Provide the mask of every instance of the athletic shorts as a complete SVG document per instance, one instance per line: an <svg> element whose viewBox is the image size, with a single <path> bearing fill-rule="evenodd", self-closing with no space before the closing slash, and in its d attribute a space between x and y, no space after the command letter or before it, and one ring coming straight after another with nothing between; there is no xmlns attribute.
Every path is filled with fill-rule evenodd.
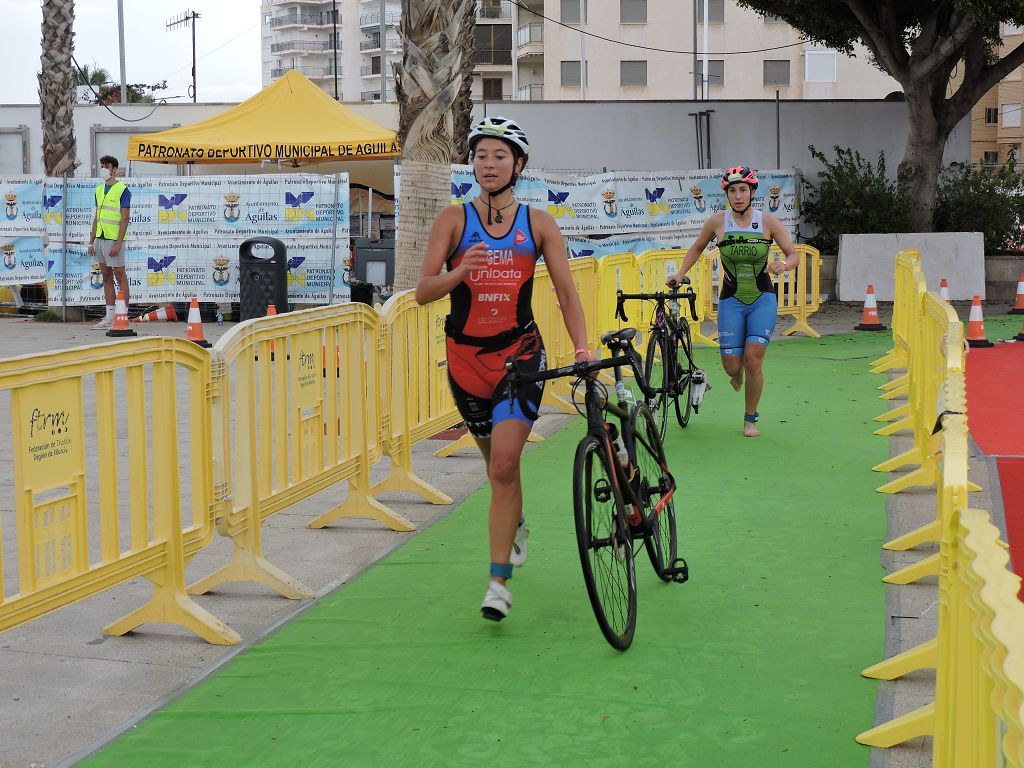
<svg viewBox="0 0 1024 768"><path fill-rule="evenodd" d="M535 328L514 341L499 348L473 346L456 343L451 337L447 338L448 377L456 405L471 434L478 438L489 438L494 425L509 419L515 419L531 424L537 420L545 382L520 386L509 403L510 386L505 366L507 358L515 357L522 371L534 373L546 370L546 353L539 331Z"/></svg>
<svg viewBox="0 0 1024 768"><path fill-rule="evenodd" d="M115 258L109 255L115 241L96 237L93 244L96 258L101 265L112 267L125 267L125 247L123 241L121 249Z"/></svg>
<svg viewBox="0 0 1024 768"><path fill-rule="evenodd" d="M752 304L745 304L736 297L731 297L718 301L718 339L721 357L742 355L746 343L757 343L767 346L777 323L778 302L776 293L764 292Z"/></svg>

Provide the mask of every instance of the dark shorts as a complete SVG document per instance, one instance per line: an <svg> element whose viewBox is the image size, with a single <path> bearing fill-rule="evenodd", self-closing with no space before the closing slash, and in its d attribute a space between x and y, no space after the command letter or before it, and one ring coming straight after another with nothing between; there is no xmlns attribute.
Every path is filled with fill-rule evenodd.
<svg viewBox="0 0 1024 768"><path fill-rule="evenodd" d="M456 343L450 336L447 341L448 376L455 403L471 434L478 438L489 438L494 425L509 419L517 419L531 424L537 420L545 383L530 384L519 388L509 403L510 386L505 364L508 357L516 358L522 372L533 373L546 370L546 352L539 331L535 328L514 341L499 347L477 346Z"/></svg>

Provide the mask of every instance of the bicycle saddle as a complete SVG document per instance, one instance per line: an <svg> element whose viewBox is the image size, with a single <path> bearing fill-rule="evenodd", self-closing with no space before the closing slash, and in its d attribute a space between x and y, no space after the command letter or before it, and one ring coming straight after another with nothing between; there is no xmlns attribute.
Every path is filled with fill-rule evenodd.
<svg viewBox="0 0 1024 768"><path fill-rule="evenodd" d="M614 331L609 331L602 334L601 339L602 344L606 346L612 346L613 343L619 343L630 342L637 334L636 328L624 328Z"/></svg>

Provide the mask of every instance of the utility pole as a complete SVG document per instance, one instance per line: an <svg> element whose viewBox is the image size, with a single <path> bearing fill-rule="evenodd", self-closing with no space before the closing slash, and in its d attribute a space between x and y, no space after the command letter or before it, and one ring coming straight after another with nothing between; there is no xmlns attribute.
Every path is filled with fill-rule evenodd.
<svg viewBox="0 0 1024 768"><path fill-rule="evenodd" d="M332 0L332 16L333 32L332 43L333 65L334 89L334 99L339 102L338 77L338 56L340 47L338 39L337 22L337 5L336 0Z"/></svg>
<svg viewBox="0 0 1024 768"><path fill-rule="evenodd" d="M120 76L120 84L121 104L127 104L127 88L126 75L125 52L124 27L123 0L118 0L117 6L118 10L119 42Z"/></svg>
<svg viewBox="0 0 1024 768"><path fill-rule="evenodd" d="M196 103L197 99L196 78L196 20L200 18L200 14L194 11L188 10L178 16L168 20L166 24L166 29L169 30L183 26L191 26L192 40L192 84L190 89L193 102Z"/></svg>
<svg viewBox="0 0 1024 768"><path fill-rule="evenodd" d="M387 50L386 4L385 0L380 0L379 6L380 22L381 58L381 103L387 103L387 59L388 55Z"/></svg>

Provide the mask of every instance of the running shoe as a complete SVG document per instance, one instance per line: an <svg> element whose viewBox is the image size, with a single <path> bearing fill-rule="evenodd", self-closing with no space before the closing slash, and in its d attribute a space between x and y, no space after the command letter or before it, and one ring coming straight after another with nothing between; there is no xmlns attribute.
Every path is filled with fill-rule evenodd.
<svg viewBox="0 0 1024 768"><path fill-rule="evenodd" d="M516 567L522 566L526 562L527 556L527 541L529 534L529 530L525 523L525 519L521 518L516 531L512 549L509 560L512 565Z"/></svg>
<svg viewBox="0 0 1024 768"><path fill-rule="evenodd" d="M497 581L491 580L481 606L482 614L484 618L495 621L500 621L507 616L511 608L512 598L510 593L506 586Z"/></svg>
<svg viewBox="0 0 1024 768"><path fill-rule="evenodd" d="M107 330L113 327L114 317L105 317L91 327L91 329L96 330Z"/></svg>

